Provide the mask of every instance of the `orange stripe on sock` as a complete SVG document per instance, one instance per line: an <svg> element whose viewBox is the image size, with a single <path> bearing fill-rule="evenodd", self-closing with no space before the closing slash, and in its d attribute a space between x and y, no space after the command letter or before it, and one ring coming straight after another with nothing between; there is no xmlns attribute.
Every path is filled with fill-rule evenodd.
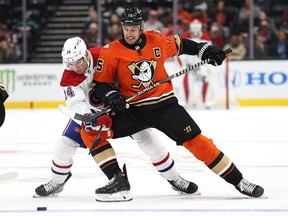
<svg viewBox="0 0 288 216"><path fill-rule="evenodd" d="M235 167L234 163L232 167L232 168L224 175L220 177L225 178L229 173L233 172L232 171Z"/></svg>
<svg viewBox="0 0 288 216"><path fill-rule="evenodd" d="M113 161L109 163L102 167L101 166L101 170L103 170L107 167L113 164L114 163L118 162L117 161Z"/></svg>

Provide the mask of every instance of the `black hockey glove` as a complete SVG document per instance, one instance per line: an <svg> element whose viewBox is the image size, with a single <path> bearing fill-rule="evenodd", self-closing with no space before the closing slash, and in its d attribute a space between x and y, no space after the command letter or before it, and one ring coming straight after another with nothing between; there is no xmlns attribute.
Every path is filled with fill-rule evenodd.
<svg viewBox="0 0 288 216"><path fill-rule="evenodd" d="M103 97L102 101L112 109L112 111L116 112L120 112L125 110L127 107L127 105L125 99L118 91L114 90L110 91L108 91Z"/></svg>
<svg viewBox="0 0 288 216"><path fill-rule="evenodd" d="M198 57L202 60L208 59L212 60L207 63L216 66L221 65L224 60L225 60L226 56L225 52L221 49L215 46L211 45L210 45L207 43L199 43L198 48Z"/></svg>
<svg viewBox="0 0 288 216"><path fill-rule="evenodd" d="M4 103L5 101L8 97L9 96L7 92L4 87L4 86L1 82L0 80L0 103Z"/></svg>

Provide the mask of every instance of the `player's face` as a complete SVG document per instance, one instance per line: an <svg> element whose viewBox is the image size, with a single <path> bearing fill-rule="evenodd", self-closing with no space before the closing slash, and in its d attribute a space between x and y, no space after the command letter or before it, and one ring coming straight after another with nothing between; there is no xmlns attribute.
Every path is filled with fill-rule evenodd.
<svg viewBox="0 0 288 216"><path fill-rule="evenodd" d="M132 45L136 43L138 41L141 34L140 27L139 25L135 26L123 26L122 29L123 27L124 40L125 40L127 44Z"/></svg>
<svg viewBox="0 0 288 216"><path fill-rule="evenodd" d="M83 75L86 70L88 66L88 65L85 59L83 58L80 59L74 62L70 63L68 63L69 68L70 68L76 73L79 75Z"/></svg>

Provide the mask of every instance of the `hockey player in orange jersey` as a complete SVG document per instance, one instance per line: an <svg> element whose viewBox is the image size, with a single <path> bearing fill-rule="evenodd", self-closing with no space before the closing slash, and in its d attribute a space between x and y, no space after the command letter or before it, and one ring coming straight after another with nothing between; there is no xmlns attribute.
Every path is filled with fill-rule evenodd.
<svg viewBox="0 0 288 216"><path fill-rule="evenodd" d="M214 65L221 65L226 56L224 51L212 45L205 43L198 43L187 39L183 39L177 35L169 36L165 36L156 31L151 31L143 32L143 23L142 14L139 9L125 9L121 19L123 35L123 39L114 41L104 47L100 53L94 78L95 85L91 93L93 97L102 101L112 109L111 117L113 121L112 128L114 134L114 138L117 138L129 135L150 127L153 127L160 130L177 143L177 145L185 147L189 151L198 159L204 162L207 167L226 181L234 186L239 192L251 197L259 197L263 195L264 189L260 186L252 183L243 178L241 173L230 159L220 150L215 146L212 140L203 135L199 127L183 107L179 105L173 91L172 81L164 83L129 102L129 109L126 103L125 99L153 83L168 77L164 67L164 62L170 57L183 54L196 55L201 59L210 59L210 63ZM114 192L117 184L123 180L121 175L116 177L105 186L96 190L96 194L105 194ZM117 89L114 88L115 81L119 84Z"/></svg>
<svg viewBox="0 0 288 216"><path fill-rule="evenodd" d="M49 197L58 195L63 190L64 186L71 176L71 171L73 163L73 156L79 147L85 148L88 147L92 157L109 180L114 179L115 176L122 175L126 177L124 182L118 186L118 193L110 194L106 194L104 201L128 201L133 199L130 193L130 185L127 178L126 169L122 171L119 167L116 155L112 146L106 139L112 136L113 132L108 129L111 127L111 118L107 115L103 115L92 122L84 122L73 120L69 121L61 137L55 147L51 165L51 175L52 179L47 183L38 186L35 190L36 194L32 197ZM65 95L66 106L73 111L88 115L94 112L100 111L104 106L104 104L89 97L89 91L95 70L95 68L101 47L95 47L88 50L83 40L77 36L66 40L63 46L62 55L63 63L65 67L60 84ZM173 189L180 193L189 194L195 193L198 189L197 185L182 178L177 171L174 165L174 161L167 150L162 144L161 141L151 129L147 129L130 135L138 144L141 150L147 154L156 170L166 179ZM107 126L100 132L100 137L103 142L95 148L92 148L92 144L88 139L94 140L100 125ZM82 140L81 131L85 131L85 135Z"/></svg>

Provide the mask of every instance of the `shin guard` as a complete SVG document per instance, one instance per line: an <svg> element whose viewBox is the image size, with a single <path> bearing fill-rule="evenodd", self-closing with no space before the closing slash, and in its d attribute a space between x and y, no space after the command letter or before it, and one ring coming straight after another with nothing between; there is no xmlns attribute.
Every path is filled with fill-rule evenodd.
<svg viewBox="0 0 288 216"><path fill-rule="evenodd" d="M184 143L183 146L187 149L199 160L203 161L208 168L221 177L226 181L234 185L236 185L240 182L242 178L242 174L237 168L231 160L214 145L212 140L200 134L194 138Z"/></svg>
<svg viewBox="0 0 288 216"><path fill-rule="evenodd" d="M201 134L196 135L194 138L183 143L183 146L191 152L197 159L202 161L208 166L214 161L219 154L220 152L220 150L214 145L212 140L210 139L209 139Z"/></svg>

